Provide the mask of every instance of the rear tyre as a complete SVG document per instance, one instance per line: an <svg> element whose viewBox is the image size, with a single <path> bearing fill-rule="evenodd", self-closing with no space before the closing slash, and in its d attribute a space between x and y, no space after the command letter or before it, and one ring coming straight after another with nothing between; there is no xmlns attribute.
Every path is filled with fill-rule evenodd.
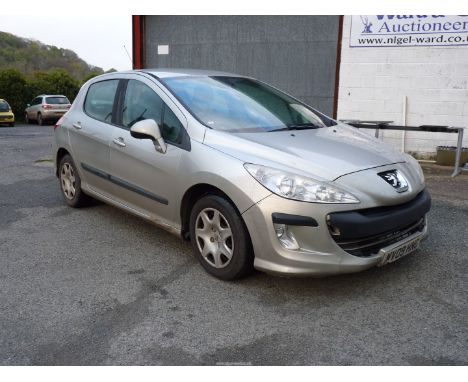
<svg viewBox="0 0 468 382"><path fill-rule="evenodd" d="M198 200L193 207L190 216L190 234L192 247L195 255L207 272L216 277L223 280L231 280L238 279L247 275L253 271L254 256L250 239L247 229L241 217L233 205L224 198L217 195L207 195Z"/></svg>
<svg viewBox="0 0 468 382"><path fill-rule="evenodd" d="M15 125L14 121L13 123L9 123L9 125L10 127L14 127Z"/></svg>
<svg viewBox="0 0 468 382"><path fill-rule="evenodd" d="M71 207L78 208L89 204L92 199L81 190L81 179L75 165L73 160L70 155L66 155L60 160L59 167L59 178L61 190L66 203Z"/></svg>
<svg viewBox="0 0 468 382"><path fill-rule="evenodd" d="M37 122L39 126L43 126L44 122L42 115L42 114L39 113L37 116Z"/></svg>

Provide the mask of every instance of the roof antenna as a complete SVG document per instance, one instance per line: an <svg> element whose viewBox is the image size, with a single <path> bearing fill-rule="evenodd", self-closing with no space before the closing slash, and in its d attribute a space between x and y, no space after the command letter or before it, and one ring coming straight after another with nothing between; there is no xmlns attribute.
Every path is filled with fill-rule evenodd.
<svg viewBox="0 0 468 382"><path fill-rule="evenodd" d="M132 69L133 67L133 61L125 45L123 45L124 48L130 61L132 65Z"/></svg>

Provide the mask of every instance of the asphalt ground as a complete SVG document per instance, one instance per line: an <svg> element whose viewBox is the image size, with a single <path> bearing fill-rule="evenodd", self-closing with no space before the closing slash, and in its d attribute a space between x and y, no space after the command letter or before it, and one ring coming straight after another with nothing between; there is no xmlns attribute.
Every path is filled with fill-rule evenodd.
<svg viewBox="0 0 468 382"><path fill-rule="evenodd" d="M0 127L0 365L298 365L468 365L467 301L468 241L468 175L450 178L450 170L431 166L426 169L427 184L433 198L433 207L429 215L430 235L418 251L392 264L356 274L317 279L311 278L280 278L257 272L250 277L236 282L223 282L209 276L194 259L189 244L138 218L101 203L82 209L68 208L62 198L50 163L53 128L18 125L14 128Z"/></svg>

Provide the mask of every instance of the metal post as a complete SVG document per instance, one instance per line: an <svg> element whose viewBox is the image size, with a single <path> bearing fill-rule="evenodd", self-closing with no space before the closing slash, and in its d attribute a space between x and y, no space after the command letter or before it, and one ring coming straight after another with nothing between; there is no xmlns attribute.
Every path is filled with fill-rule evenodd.
<svg viewBox="0 0 468 382"><path fill-rule="evenodd" d="M453 178L461 173L460 167L461 151L462 153L463 136L464 128L458 128L458 138L456 154L454 171L452 175Z"/></svg>
<svg viewBox="0 0 468 382"><path fill-rule="evenodd" d="M378 128L376 128L375 133L375 138L379 138L379 133L380 129Z"/></svg>

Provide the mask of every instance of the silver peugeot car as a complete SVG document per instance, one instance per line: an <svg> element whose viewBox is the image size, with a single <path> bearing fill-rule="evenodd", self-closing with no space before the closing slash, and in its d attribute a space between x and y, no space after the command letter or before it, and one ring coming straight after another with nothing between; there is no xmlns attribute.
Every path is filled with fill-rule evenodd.
<svg viewBox="0 0 468 382"><path fill-rule="evenodd" d="M416 250L427 233L426 217L431 203L420 166L411 156L397 152L378 140L352 127L336 121L289 95L256 79L229 73L192 70L157 69L111 73L93 78L82 87L70 110L55 125L55 152L56 172L66 204L74 207L84 206L92 196L146 219L191 242L195 256L209 273L221 279L230 280L245 276L254 269L280 275L327 275L360 271L392 262Z"/></svg>

